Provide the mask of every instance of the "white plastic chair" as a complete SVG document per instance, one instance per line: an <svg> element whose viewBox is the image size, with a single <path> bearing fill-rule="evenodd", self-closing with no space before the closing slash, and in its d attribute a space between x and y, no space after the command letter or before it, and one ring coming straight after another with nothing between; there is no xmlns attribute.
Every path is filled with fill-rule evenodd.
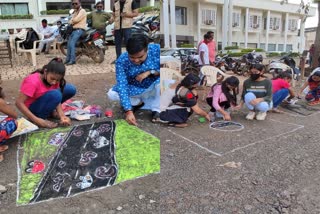
<svg viewBox="0 0 320 214"><path fill-rule="evenodd" d="M179 81L184 77L180 74L180 72L170 68L160 68L160 85L161 93L170 86L168 85L174 81L174 80Z"/></svg>
<svg viewBox="0 0 320 214"><path fill-rule="evenodd" d="M40 49L37 49L37 44L43 39L43 35L39 33L38 32L39 40L34 41L33 44L33 48L31 49L24 49L20 47L20 44L23 45L20 43L24 42L22 41L17 41L17 53L26 53L28 57L29 56L30 56L29 59L31 62L32 60L32 64L34 67L37 66L36 59L36 54L39 53L40 53ZM20 57L18 56L17 56L18 58Z"/></svg>
<svg viewBox="0 0 320 214"><path fill-rule="evenodd" d="M170 68L178 71L181 72L181 63L177 61L168 61L164 63L163 66L165 68Z"/></svg>
<svg viewBox="0 0 320 214"><path fill-rule="evenodd" d="M213 66L202 66L200 72L204 77L205 75L204 79L205 78L203 86L206 86L205 92L203 96L203 101L209 92L208 87L210 90L211 86L212 86L218 82L217 77L218 74L223 76L223 78L229 77L230 76L226 74L219 69Z"/></svg>

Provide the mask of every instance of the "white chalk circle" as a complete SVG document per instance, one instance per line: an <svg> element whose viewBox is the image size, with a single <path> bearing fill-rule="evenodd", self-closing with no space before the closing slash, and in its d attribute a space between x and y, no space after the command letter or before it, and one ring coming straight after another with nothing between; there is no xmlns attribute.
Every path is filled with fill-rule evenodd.
<svg viewBox="0 0 320 214"><path fill-rule="evenodd" d="M216 121L218 122L214 122L209 125L210 128L213 129L221 131L239 131L245 128L244 127L242 124L236 122L230 121Z"/></svg>

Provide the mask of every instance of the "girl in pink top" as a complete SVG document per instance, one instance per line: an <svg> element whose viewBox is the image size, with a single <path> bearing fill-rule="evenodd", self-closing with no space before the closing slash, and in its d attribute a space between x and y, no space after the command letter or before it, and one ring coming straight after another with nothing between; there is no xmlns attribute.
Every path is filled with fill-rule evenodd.
<svg viewBox="0 0 320 214"><path fill-rule="evenodd" d="M32 73L23 80L20 89L20 93L16 103L17 108L29 119L40 127L49 128L54 128L59 124L46 120L51 115L59 118L62 125L71 125L71 122L70 118L66 117L61 107L61 104L75 95L76 91L75 86L66 83L64 78L65 74L65 67L61 58L54 58L46 65L41 69L39 69Z"/></svg>
<svg viewBox="0 0 320 214"><path fill-rule="evenodd" d="M219 83L216 84L212 86L211 90L208 95L206 100L209 105L211 108L210 112L218 117L219 117L219 112L221 116L222 114L223 119L226 120L231 120L231 118L230 114L227 110L232 106L236 106L237 105L237 101L236 97L238 90L239 83L239 79L235 76L231 76L224 80L221 84Z"/></svg>

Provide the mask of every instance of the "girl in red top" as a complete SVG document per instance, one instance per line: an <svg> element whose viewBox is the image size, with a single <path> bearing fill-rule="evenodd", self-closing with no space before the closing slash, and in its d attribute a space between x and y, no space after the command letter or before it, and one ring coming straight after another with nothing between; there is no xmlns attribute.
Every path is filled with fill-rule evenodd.
<svg viewBox="0 0 320 214"><path fill-rule="evenodd" d="M300 96L300 95L307 86L309 86L309 90L305 98L308 102L309 105L315 105L320 104L320 71L317 71L313 73L304 84L301 89L298 96Z"/></svg>
<svg viewBox="0 0 320 214"><path fill-rule="evenodd" d="M279 110L278 107L285 99L288 96L287 101L290 101L293 97L294 99L295 95L293 90L291 87L290 83L292 79L292 75L288 73L284 72L283 72L279 74L278 74L276 78L272 80L273 104L273 112L278 113L283 113L283 111Z"/></svg>

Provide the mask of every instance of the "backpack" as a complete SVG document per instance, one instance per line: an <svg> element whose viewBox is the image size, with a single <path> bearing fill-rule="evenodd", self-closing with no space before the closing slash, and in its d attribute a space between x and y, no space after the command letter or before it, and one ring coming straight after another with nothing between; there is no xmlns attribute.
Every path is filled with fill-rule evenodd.
<svg viewBox="0 0 320 214"><path fill-rule="evenodd" d="M39 37L37 33L33 30L29 30L27 34L26 39L23 43L24 48L27 49L33 49L33 45L34 41L40 40L39 39Z"/></svg>

